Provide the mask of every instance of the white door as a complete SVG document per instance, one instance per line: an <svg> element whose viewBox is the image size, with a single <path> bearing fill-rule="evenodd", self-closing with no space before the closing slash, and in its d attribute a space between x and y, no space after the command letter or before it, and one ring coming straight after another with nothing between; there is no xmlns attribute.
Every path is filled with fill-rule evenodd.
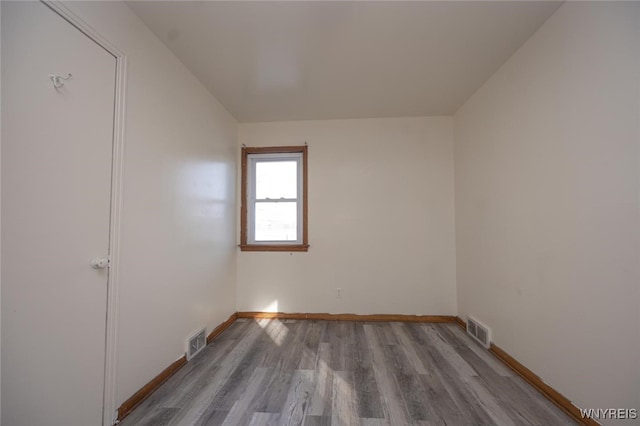
<svg viewBox="0 0 640 426"><path fill-rule="evenodd" d="M92 258L108 257L109 248L110 204L116 61L114 57L41 2L2 2L1 7L1 75L2 90L1 143L1 227L2 424L8 426L90 426L102 424L105 360L106 305L108 269L92 269ZM54 87L50 74L68 78L59 89Z"/></svg>

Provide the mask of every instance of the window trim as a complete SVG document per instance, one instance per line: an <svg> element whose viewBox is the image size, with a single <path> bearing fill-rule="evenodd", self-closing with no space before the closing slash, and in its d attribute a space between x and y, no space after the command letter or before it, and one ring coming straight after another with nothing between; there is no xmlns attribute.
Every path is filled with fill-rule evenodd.
<svg viewBox="0 0 640 426"><path fill-rule="evenodd" d="M247 215L248 245L301 245L303 240L302 231L302 226L304 222L302 213L303 205L302 207L303 194L302 185L296 185L296 192L295 197L291 198L269 199L259 199L257 196L257 185L255 172L257 172L257 165L272 162L288 161L296 163L296 182L303 182L302 167L303 152L292 152L290 153L275 153L247 154L247 169L248 196L247 209ZM297 238L294 240L265 240L257 241L256 236L255 221L251 219L256 217L256 211L259 204L265 202L296 202L296 234Z"/></svg>
<svg viewBox="0 0 640 426"><path fill-rule="evenodd" d="M241 225L240 233L241 241L239 246L242 251L300 251L307 252L309 247L308 240L308 185L307 172L308 152L306 144L305 146L258 147L242 147L241 160ZM258 243L250 243L248 240L248 196L249 192L248 187L251 183L248 180L249 154L286 154L288 153L301 153L302 155L302 220L302 243L274 243L270 244Z"/></svg>

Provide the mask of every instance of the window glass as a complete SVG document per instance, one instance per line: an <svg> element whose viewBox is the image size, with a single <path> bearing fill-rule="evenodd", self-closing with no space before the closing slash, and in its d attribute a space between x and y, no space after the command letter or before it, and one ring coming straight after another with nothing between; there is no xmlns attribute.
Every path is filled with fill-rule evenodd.
<svg viewBox="0 0 640 426"><path fill-rule="evenodd" d="M256 178L256 199L278 199L282 198L289 199L293 199L297 198L297 161L258 161L255 168Z"/></svg>
<svg viewBox="0 0 640 426"><path fill-rule="evenodd" d="M257 202L255 208L255 241L297 241L297 202Z"/></svg>

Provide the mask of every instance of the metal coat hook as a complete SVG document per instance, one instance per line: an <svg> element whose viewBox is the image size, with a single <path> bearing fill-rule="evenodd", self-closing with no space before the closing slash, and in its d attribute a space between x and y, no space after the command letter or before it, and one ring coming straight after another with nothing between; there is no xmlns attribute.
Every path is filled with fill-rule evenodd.
<svg viewBox="0 0 640 426"><path fill-rule="evenodd" d="M63 77L56 75L51 74L48 76L51 80L53 84L54 88L58 89L64 86L64 82L60 80L69 80L72 76L71 72L70 74L69 72L67 77Z"/></svg>

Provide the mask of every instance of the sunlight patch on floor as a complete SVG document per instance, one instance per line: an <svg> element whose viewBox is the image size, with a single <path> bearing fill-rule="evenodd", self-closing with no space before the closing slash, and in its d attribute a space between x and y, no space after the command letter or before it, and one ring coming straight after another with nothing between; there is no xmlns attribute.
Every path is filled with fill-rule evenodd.
<svg viewBox="0 0 640 426"><path fill-rule="evenodd" d="M282 322L277 319L259 319L255 321L264 331L271 339L277 346L282 346L289 332L287 328Z"/></svg>

